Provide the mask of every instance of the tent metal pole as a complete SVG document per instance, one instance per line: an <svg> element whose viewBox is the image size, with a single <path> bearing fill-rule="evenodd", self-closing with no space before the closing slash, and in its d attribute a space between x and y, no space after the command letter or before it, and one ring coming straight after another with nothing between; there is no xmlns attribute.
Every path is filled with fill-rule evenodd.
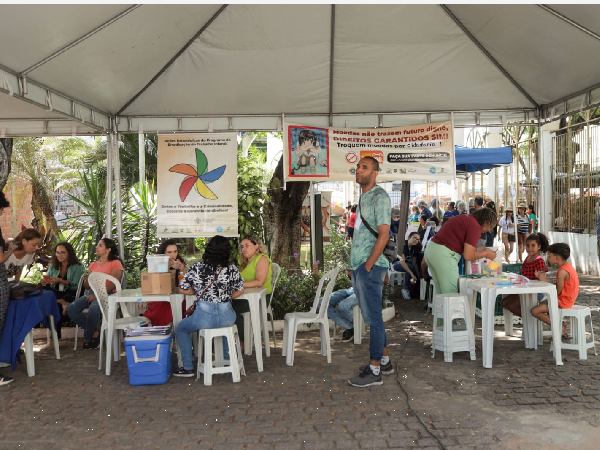
<svg viewBox="0 0 600 450"><path fill-rule="evenodd" d="M117 224L117 229L119 252L120 257L124 260L124 240L123 231L122 208L121 183L120 165L119 148L118 133L114 133L114 151L113 158L114 176L115 200Z"/></svg>
<svg viewBox="0 0 600 450"><path fill-rule="evenodd" d="M146 182L145 175L145 135L143 132L143 128L141 122L139 125L138 143L139 147L139 183L142 184Z"/></svg>
<svg viewBox="0 0 600 450"><path fill-rule="evenodd" d="M335 36L335 4L331 4L331 27L330 50L330 62L329 97L329 126L332 127L333 125L333 86L334 64L334 58Z"/></svg>
<svg viewBox="0 0 600 450"><path fill-rule="evenodd" d="M118 20L131 12L142 5L138 4L130 7L116 16L79 38L62 48L40 61L23 71L20 75L25 75L72 48L100 31Z"/></svg>
<svg viewBox="0 0 600 450"><path fill-rule="evenodd" d="M539 108L538 104L525 90L508 72L488 51L475 37L466 27L452 12L447 5L439 5L446 13L465 34L480 50L486 57L527 99L537 108Z"/></svg>
<svg viewBox="0 0 600 450"><path fill-rule="evenodd" d="M105 233L106 237L112 238L112 223L113 219L112 215L113 195L113 178L112 174L113 172L113 134L109 133L106 138L107 140L107 175L106 198L106 210Z"/></svg>

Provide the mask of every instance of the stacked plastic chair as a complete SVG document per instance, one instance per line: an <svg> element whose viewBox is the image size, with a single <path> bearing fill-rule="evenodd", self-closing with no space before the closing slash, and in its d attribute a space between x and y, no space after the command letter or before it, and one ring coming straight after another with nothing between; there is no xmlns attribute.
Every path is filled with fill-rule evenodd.
<svg viewBox="0 0 600 450"><path fill-rule="evenodd" d="M471 360L475 360L475 341L467 295L454 293L447 294L437 294L434 299L433 304L433 329L432 358L435 358L435 350L444 351L444 362L452 362L454 352L469 351ZM465 323L466 327L453 323L461 318Z"/></svg>

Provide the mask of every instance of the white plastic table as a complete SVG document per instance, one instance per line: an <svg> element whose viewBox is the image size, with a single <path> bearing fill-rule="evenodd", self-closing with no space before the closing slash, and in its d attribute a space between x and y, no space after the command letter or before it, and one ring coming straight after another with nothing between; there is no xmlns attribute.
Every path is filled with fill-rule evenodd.
<svg viewBox="0 0 600 450"><path fill-rule="evenodd" d="M106 339L106 374L108 377L111 373L112 347L114 332L114 327L116 316L116 309L117 303L143 302L160 301L170 302L173 316L173 326L175 331L179 322L182 318L182 302L184 298L183 294L146 295L142 295L141 289L125 289L108 296L108 327ZM177 350L179 365L182 366L180 352Z"/></svg>
<svg viewBox="0 0 600 450"><path fill-rule="evenodd" d="M476 299L475 291L481 293L482 327L483 368L492 368L494 328L494 317L495 303L497 295L520 294L523 323L523 335L526 348L537 349L536 319L531 315L530 311L537 303L537 293L545 293L548 297L549 316L550 315L556 365L563 365L561 351L561 339L562 327L558 303L556 287L552 284L536 280L531 281L525 284L506 286L494 284L502 281L498 279L471 279L461 278L459 282L460 291L469 295L471 314L474 323Z"/></svg>
<svg viewBox="0 0 600 450"><path fill-rule="evenodd" d="M265 355L270 358L270 345L267 322L266 289L261 287L245 288L243 294L232 301L247 300L249 304L253 335L258 371L262 373L263 369L262 348L261 328L263 332L265 345Z"/></svg>

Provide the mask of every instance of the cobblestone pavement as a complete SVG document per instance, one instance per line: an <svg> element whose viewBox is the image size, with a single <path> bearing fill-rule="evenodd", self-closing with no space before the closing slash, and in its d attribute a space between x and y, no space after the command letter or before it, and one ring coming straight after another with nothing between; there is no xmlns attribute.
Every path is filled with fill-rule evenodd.
<svg viewBox="0 0 600 450"><path fill-rule="evenodd" d="M395 301L400 316L387 323L390 355L398 371L384 378L384 386L360 389L347 385L347 379L357 373L357 366L368 361L368 336L361 345L336 341L332 345L332 364L319 354L319 338L317 332L299 333L294 367L287 367L279 345L264 362L265 372L257 373L255 358L244 356L247 376L234 385L230 375L216 375L211 387L187 378L171 378L166 385L129 386L126 358L113 365L113 375L108 377L98 370L98 351L73 351L70 339L61 341L61 361L55 360L51 349L44 347L46 341L36 341L36 377L27 378L25 365L18 365L14 383L0 387L0 449L190 448L207 449L274 449L452 448L529 449L597 449L600 438L600 357L590 352L587 361L580 361L576 351L563 351L564 366L554 366L548 342L536 351L525 349L518 337L504 337L503 327L496 327L493 369L483 369L481 362L481 338L479 322L476 333L477 361L470 361L468 352L454 354L453 363L444 363L441 351L431 358L431 318L423 309L424 301L402 300L398 289ZM599 279L583 276L579 303L591 306L596 333L600 332L600 294L591 293Z"/></svg>

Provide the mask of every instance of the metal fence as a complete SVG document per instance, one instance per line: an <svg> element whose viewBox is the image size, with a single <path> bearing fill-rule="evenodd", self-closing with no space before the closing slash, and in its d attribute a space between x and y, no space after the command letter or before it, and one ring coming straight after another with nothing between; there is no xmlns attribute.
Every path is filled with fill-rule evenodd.
<svg viewBox="0 0 600 450"><path fill-rule="evenodd" d="M600 118L595 116L598 110L591 110L578 115L569 117L552 139L552 210L553 230L559 231L594 234L597 218L600 211Z"/></svg>

